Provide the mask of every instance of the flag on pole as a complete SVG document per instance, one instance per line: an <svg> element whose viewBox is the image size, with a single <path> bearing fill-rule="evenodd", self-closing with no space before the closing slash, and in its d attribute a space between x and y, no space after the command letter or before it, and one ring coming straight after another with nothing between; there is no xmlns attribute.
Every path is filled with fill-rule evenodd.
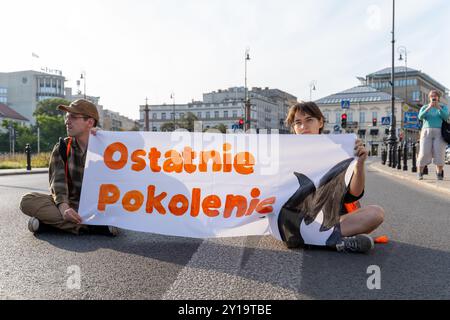
<svg viewBox="0 0 450 320"><path fill-rule="evenodd" d="M39 57L36 53L32 52L32 57L35 58L39 58Z"/></svg>

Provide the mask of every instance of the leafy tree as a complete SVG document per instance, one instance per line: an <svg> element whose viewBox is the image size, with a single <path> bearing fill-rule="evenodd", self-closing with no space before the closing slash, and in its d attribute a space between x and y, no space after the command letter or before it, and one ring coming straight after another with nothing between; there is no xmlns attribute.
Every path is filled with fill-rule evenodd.
<svg viewBox="0 0 450 320"><path fill-rule="evenodd" d="M40 128L40 137L41 151L51 151L56 143L57 143L60 137L65 137L67 134L64 122L64 118L61 116L53 116L42 114L36 117L38 123Z"/></svg>
<svg viewBox="0 0 450 320"><path fill-rule="evenodd" d="M39 102L33 115L36 116L40 115L59 116L63 116L65 112L58 110L57 111L57 106L62 104L63 105L69 105L70 101L60 98L54 98L52 99L46 99Z"/></svg>
<svg viewBox="0 0 450 320"><path fill-rule="evenodd" d="M193 113L189 112L188 111L187 115L183 116L177 124L177 127L186 129L187 130L190 132L193 132L194 130L194 122L197 121L198 121L198 119Z"/></svg>
<svg viewBox="0 0 450 320"><path fill-rule="evenodd" d="M174 123L172 122L167 122L162 125L161 126L161 131L165 132L169 132L174 131Z"/></svg>

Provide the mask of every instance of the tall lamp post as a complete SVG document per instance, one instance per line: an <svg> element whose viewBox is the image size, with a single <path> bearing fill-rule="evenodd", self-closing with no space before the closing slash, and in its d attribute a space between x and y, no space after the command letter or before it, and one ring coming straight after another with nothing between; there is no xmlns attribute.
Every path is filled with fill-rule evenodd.
<svg viewBox="0 0 450 320"><path fill-rule="evenodd" d="M80 76L80 79L83 79L84 87L84 99L86 99L86 72L84 71L83 70Z"/></svg>
<svg viewBox="0 0 450 320"><path fill-rule="evenodd" d="M312 81L311 81L309 85L310 89L310 99L308 100L312 101L312 91L316 91L316 86L317 82L314 80Z"/></svg>
<svg viewBox="0 0 450 320"><path fill-rule="evenodd" d="M247 80L247 63L250 59L249 53L249 49L246 49L245 54L245 103L245 113L245 126L244 130L246 131L250 129L251 121L251 105L248 93Z"/></svg>
<svg viewBox="0 0 450 320"><path fill-rule="evenodd" d="M392 152L393 157L389 157L389 161L388 165L393 168L395 164L395 152L397 143L396 130L395 104L395 0L393 0L392 32L392 64L391 79L390 83L391 87L391 109L392 119L391 124L389 129L390 135L388 141L389 147Z"/></svg>
<svg viewBox="0 0 450 320"><path fill-rule="evenodd" d="M407 86L408 88L407 77L407 56L408 52L406 47L404 46L400 46L397 50L400 55L399 57L399 61L405 61L405 73L404 71L405 77L405 103L408 104L408 91ZM405 129L405 142L407 142L407 129ZM403 57L404 55L404 59Z"/></svg>

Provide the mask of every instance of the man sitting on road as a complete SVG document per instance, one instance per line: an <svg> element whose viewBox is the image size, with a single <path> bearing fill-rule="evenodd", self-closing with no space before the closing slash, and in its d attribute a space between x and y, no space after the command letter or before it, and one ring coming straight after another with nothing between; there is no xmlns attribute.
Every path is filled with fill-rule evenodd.
<svg viewBox="0 0 450 320"><path fill-rule="evenodd" d="M65 121L68 137L56 144L52 152L49 168L49 180L51 195L32 192L23 196L19 207L23 213L31 217L28 223L29 230L34 233L43 231L50 226L75 234L88 233L95 233L115 236L119 233L117 227L105 226L92 226L82 225L82 219L77 212L80 198L89 137L91 130L95 132L99 117L96 105L86 100L80 99L73 102L68 106L61 105L57 108L65 112Z"/></svg>

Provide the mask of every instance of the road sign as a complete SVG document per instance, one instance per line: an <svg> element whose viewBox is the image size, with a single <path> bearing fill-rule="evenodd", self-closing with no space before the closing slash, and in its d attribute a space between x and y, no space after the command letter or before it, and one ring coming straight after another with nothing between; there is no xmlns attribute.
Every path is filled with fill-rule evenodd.
<svg viewBox="0 0 450 320"><path fill-rule="evenodd" d="M339 125L335 125L334 127L334 131L336 132L340 130L340 126Z"/></svg>
<svg viewBox="0 0 450 320"><path fill-rule="evenodd" d="M391 123L391 118L389 117L382 117L382 125L390 125Z"/></svg>
<svg viewBox="0 0 450 320"><path fill-rule="evenodd" d="M405 112L404 115L404 128L409 129L420 129L419 125L418 114L417 112Z"/></svg>
<svg viewBox="0 0 450 320"><path fill-rule="evenodd" d="M350 107L350 100L341 100L341 108L344 109L349 109Z"/></svg>

